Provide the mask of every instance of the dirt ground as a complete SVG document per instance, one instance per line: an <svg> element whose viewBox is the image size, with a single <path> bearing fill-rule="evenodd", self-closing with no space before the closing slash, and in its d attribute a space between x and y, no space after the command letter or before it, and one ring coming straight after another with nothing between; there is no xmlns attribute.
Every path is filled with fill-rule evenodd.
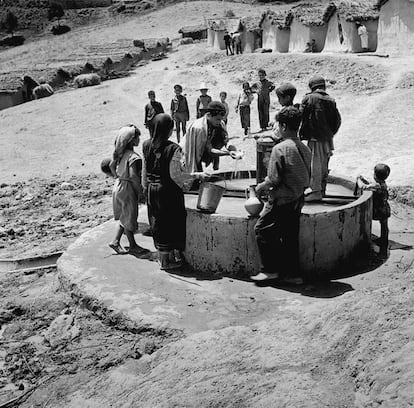
<svg viewBox="0 0 414 408"><path fill-rule="evenodd" d="M413 245L414 132L412 122L414 58L343 55L299 55L254 54L231 57L207 48L205 42L180 47L174 39L173 52L165 59L137 68L130 77L106 82L96 87L60 92L51 97L0 111L0 258L9 258L37 255L63 250L80 234L111 217L111 181L99 172L100 160L110 155L117 129L127 123L136 123L143 131L143 140L149 136L142 126L147 91L153 88L167 111L174 83L182 83L189 100L192 120L200 82L208 82L212 98L217 98L221 90L227 90L230 108L229 129L233 142L247 153L239 168L255 168L255 145L252 139L242 140L238 116L233 110L242 80L254 81L257 68L264 67L276 83L288 80L297 85L299 101L305 93L309 76L317 72L326 76L343 118L343 124L335 140L336 149L330 168L351 178L361 173L369 177L375 164L382 160L391 166L392 217L390 225L394 247L387 262L361 277L363 286L347 280L354 290L328 299L321 296L310 306L295 302L280 315L253 326L242 326L199 333L182 339L179 333L141 333L126 327L117 327L70 297L61 288L54 269L37 274L3 274L1 284L0 405L11 399L10 406L37 407L362 407L407 407L413 404L414 323L413 310L413 251L400 246ZM198 23L203 15L220 14L229 7L237 13L255 13L265 8L230 3L198 2L179 4L136 19L75 30L60 39L47 38L0 53L0 72L10 72L32 66L38 68L77 61L90 44L102 44L124 38L166 36L175 39L184 15ZM252 110L252 131L259 129L255 104ZM234 170L234 161L224 158L221 169ZM277 98L272 95L271 111L278 109Z"/></svg>

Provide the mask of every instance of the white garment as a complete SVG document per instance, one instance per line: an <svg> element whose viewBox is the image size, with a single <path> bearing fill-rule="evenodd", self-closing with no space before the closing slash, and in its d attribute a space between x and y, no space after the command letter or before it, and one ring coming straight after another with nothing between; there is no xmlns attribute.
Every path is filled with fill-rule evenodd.
<svg viewBox="0 0 414 408"><path fill-rule="evenodd" d="M364 49L367 49L368 47L368 33L366 27L363 25L361 25L358 29L358 34L360 38L361 43L361 47Z"/></svg>

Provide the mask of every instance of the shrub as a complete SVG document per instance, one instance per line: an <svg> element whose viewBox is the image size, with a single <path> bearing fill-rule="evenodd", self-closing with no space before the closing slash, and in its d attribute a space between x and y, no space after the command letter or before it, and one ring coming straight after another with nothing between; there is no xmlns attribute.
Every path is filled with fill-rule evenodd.
<svg viewBox="0 0 414 408"><path fill-rule="evenodd" d="M180 45L194 44L194 40L192 38L188 37L186 38L184 38L180 40Z"/></svg>
<svg viewBox="0 0 414 408"><path fill-rule="evenodd" d="M60 25L56 26L53 26L51 30L51 31L53 34L54 35L60 35L70 31L70 27L66 25Z"/></svg>
<svg viewBox="0 0 414 408"><path fill-rule="evenodd" d="M25 37L19 35L17 36L12 35L14 36L3 38L5 39L0 40L0 46L18 46L23 44L25 40Z"/></svg>
<svg viewBox="0 0 414 408"><path fill-rule="evenodd" d="M10 11L8 11L5 16L1 24L7 32L13 35L18 26L18 20L16 16Z"/></svg>
<svg viewBox="0 0 414 408"><path fill-rule="evenodd" d="M225 17L230 18L235 17L235 16L234 12L230 9L226 10L225 9L224 15Z"/></svg>
<svg viewBox="0 0 414 408"><path fill-rule="evenodd" d="M64 14L64 12L63 8L60 4L56 3L51 3L49 8L48 11L48 18L50 21L56 18L58 21L58 25L60 25L60 18L62 18Z"/></svg>
<svg viewBox="0 0 414 408"><path fill-rule="evenodd" d="M76 85L78 88L97 85L101 83L101 79L99 75L95 73L90 73L88 74L83 74L76 76L74 80Z"/></svg>

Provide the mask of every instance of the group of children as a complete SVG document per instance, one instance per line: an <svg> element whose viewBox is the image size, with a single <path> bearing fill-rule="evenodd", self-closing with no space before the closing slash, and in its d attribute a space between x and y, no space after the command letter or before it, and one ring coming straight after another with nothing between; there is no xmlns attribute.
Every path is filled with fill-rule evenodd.
<svg viewBox="0 0 414 408"><path fill-rule="evenodd" d="M136 244L133 234L137 227L136 220L137 216L138 200L140 193L140 173L142 165L140 158L133 151L133 147L138 145L140 133L136 126L130 125L121 129L116 141L113 159L102 168L106 173L116 178L114 190L114 218L120 220L120 226L114 240L109 246L118 253L126 252L120 244L121 235L125 232L130 244L129 252L137 254L143 250ZM388 252L388 219L391 214L388 198L388 192L386 181L390 173L390 168L385 164L380 163L374 167L374 183L370 182L360 175L357 179L358 190L369 190L373 192L373 219L379 221L381 226L380 249L380 254L386 256ZM266 88L268 93L275 88L271 82L263 85L263 74L263 69L261 75L262 84L251 87L248 82L244 82L237 103L236 110L240 115L241 125L247 135L250 128L250 106L254 98L253 94L258 92L257 87ZM186 135L186 128L190 115L187 99L183 94L183 86L176 84L174 88L174 96L171 101L171 116L175 123L178 143L181 134ZM154 130L154 120L157 114L165 112L162 106L156 99L154 90L148 92L149 102L145 108L145 124L152 138ZM275 89L280 106L285 107L294 105L303 111L303 105L293 103L297 91L294 85L287 83L283 83ZM208 94L208 87L203 83L200 87L200 94L196 102L196 112L197 118L203 117L212 98ZM229 108L226 101L227 93L223 91L220 95L220 99L226 110L223 120L227 123ZM274 138L277 143L278 137L276 127L274 133Z"/></svg>
<svg viewBox="0 0 414 408"><path fill-rule="evenodd" d="M183 95L183 88L179 83L174 86L174 96L171 101L170 108L170 114L174 121L175 125L177 141L179 144L181 137L181 132L184 137L187 130L187 123L190 117L190 113L187 99L185 95ZM145 107L145 114L144 125L149 131L151 138L153 133L153 124L155 116L159 113L164 113L164 110L160 102L156 101L155 92L152 90L148 92L149 103ZM207 112L207 108L210 102L212 102L212 97L208 93L208 88L205 83L202 83L199 89L200 93L196 101L196 119L201 118ZM227 121L229 112L229 107L226 101L227 97L227 92L223 91L220 94L220 100L226 109L226 114L223 118L223 120L227 125Z"/></svg>

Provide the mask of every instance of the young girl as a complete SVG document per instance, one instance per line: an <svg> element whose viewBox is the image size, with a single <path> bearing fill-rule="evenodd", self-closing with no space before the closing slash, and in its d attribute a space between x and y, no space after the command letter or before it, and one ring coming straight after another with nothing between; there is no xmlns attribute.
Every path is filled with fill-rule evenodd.
<svg viewBox="0 0 414 408"><path fill-rule="evenodd" d="M133 234L138 230L138 200L142 190L141 181L142 160L139 155L134 152L134 146L138 146L139 142L140 130L133 125L128 125L120 129L115 141L115 146L113 156L109 166L112 176L116 179L113 190L113 205L114 219L119 221L119 225L114 239L109 245L116 253L120 254L129 253L133 255L138 255L144 253L145 249L137 245ZM129 242L129 250L127 251L121 246L120 241L124 232L127 237Z"/></svg>
<svg viewBox="0 0 414 408"><path fill-rule="evenodd" d="M247 135L249 131L250 127L250 106L253 100L254 100L254 96L251 90L250 86L248 82L244 82L242 86L243 89L239 96L236 108L236 113L240 112L241 125L244 130L244 134Z"/></svg>
<svg viewBox="0 0 414 408"><path fill-rule="evenodd" d="M390 173L390 168L388 165L380 163L374 167L374 183L370 183L361 174L357 180L358 186L363 189L373 191L373 219L379 221L381 226L380 247L380 255L387 256L388 246L388 237L389 233L388 224L388 219L392 213L388 201L389 196L387 186L385 181L388 177Z"/></svg>

